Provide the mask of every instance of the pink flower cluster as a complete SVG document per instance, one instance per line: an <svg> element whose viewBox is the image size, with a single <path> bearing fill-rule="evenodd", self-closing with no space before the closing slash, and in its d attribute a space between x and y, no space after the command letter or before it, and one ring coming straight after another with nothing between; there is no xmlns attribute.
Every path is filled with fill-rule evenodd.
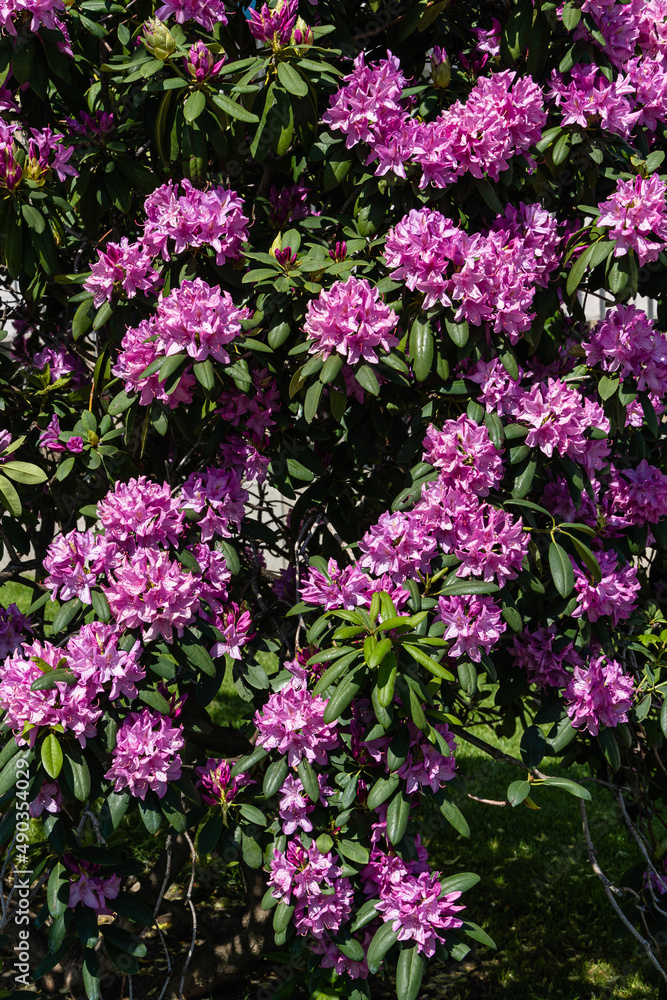
<svg viewBox="0 0 667 1000"><path fill-rule="evenodd" d="M144 800L148 790L153 790L160 799L166 794L168 781L177 781L181 775L181 761L179 753L185 742L182 733L182 725L174 726L168 717L144 708L139 712L130 713L123 721L117 735L116 745L112 753L112 765L103 777L114 782L116 792L122 792L126 787L132 796Z"/></svg>
<svg viewBox="0 0 667 1000"><path fill-rule="evenodd" d="M265 3L259 8L248 10L248 26L253 37L261 41L271 44L275 39L281 45L289 45L293 30L296 24L298 11L298 0L280 0L273 8Z"/></svg>
<svg viewBox="0 0 667 1000"><path fill-rule="evenodd" d="M468 171L480 178L487 174L496 181L513 157L524 154L539 140L547 116L543 106L542 90L528 77L516 78L516 74L510 70L478 78L465 104L458 101L433 121L422 123L410 116L408 101L401 97L406 81L397 58L388 52L387 59L367 68L362 53L355 61L353 72L344 78L342 87L332 98L322 120L332 128L345 134L348 149L362 141L370 146L369 164L377 159L376 174L381 175L391 170L399 176L406 178L405 164L412 160L421 170L420 186L445 187Z"/></svg>
<svg viewBox="0 0 667 1000"><path fill-rule="evenodd" d="M636 596L640 588L636 568L629 564L621 567L615 553L601 551L596 554L601 571L601 579L598 583L579 567L574 565L575 590L577 597L577 606L572 613L573 618L584 615L593 623L602 617L608 617L613 626L628 618L636 606Z"/></svg>
<svg viewBox="0 0 667 1000"><path fill-rule="evenodd" d="M136 683L144 678L146 674L145 670L138 661L141 651L141 644L137 639L129 650L120 648L119 644L122 634L115 625L95 621L83 625L77 633L69 639L66 647L69 658L68 666L81 683L94 687L100 692L107 685L111 686L105 693L110 701L123 696L130 700L134 699L137 695Z"/></svg>
<svg viewBox="0 0 667 1000"><path fill-rule="evenodd" d="M141 406L147 406L155 399L166 404L173 410L181 403L187 404L192 402L191 390L195 384L195 379L190 366L185 369L176 388L168 392L166 388L166 374L161 380L158 370L147 376L142 373L163 355L164 345L160 344L154 319L150 320L144 320L135 328L128 328L121 343L121 350L112 369L112 373L123 380L126 393L138 393Z"/></svg>
<svg viewBox="0 0 667 1000"><path fill-rule="evenodd" d="M631 377L636 379L638 391L652 390L660 396L667 395L667 338L664 332L657 330L644 311L632 305L620 305L608 311L603 320L596 324L589 334L589 339L583 342L589 366L599 366L605 371L618 372L621 378Z"/></svg>
<svg viewBox="0 0 667 1000"><path fill-rule="evenodd" d="M326 359L333 351L341 354L350 365L362 359L370 363L377 363L379 359L375 352L378 347L387 353L399 342L392 332L398 321L398 315L381 301L377 288L372 287L367 280L351 277L345 282L336 282L330 290L322 290L317 298L308 303L304 331L311 341L310 353L321 352Z"/></svg>
<svg viewBox="0 0 667 1000"><path fill-rule="evenodd" d="M471 595L469 596L441 596L438 601L438 613L435 620L442 621L445 626L444 639L454 641L447 651L450 657L463 656L475 662L480 662L482 653L488 654L507 627L501 618L501 610L491 597Z"/></svg>
<svg viewBox="0 0 667 1000"><path fill-rule="evenodd" d="M570 681L565 692L566 705L573 727L586 729L592 736L597 736L600 726L613 728L628 719L627 713L633 704L634 680L624 673L620 664L614 660L600 656L590 661L587 668L575 667L574 676Z"/></svg>
<svg viewBox="0 0 667 1000"><path fill-rule="evenodd" d="M253 639L256 633L252 631L252 619L249 611L241 608L235 603L231 603L226 609L214 617L213 624L222 634L222 638L213 645L210 652L213 657L222 657L227 655L234 659L241 659L241 649Z"/></svg>
<svg viewBox="0 0 667 1000"><path fill-rule="evenodd" d="M226 760L209 758L205 766L194 768L198 778L197 784L200 789L202 800L210 805L228 807L233 801L241 787L256 783L245 775L240 775L231 779L231 766Z"/></svg>
<svg viewBox="0 0 667 1000"><path fill-rule="evenodd" d="M162 4L156 11L155 16L160 20L164 21L173 16L178 23L184 23L193 20L210 32L217 23L227 25L227 18L224 5L220 0L163 0Z"/></svg>
<svg viewBox="0 0 667 1000"><path fill-rule="evenodd" d="M643 459L635 469L612 470L610 485L611 502L614 512L624 518L626 523L636 525L655 524L667 515L667 475Z"/></svg>
<svg viewBox="0 0 667 1000"><path fill-rule="evenodd" d="M98 518L104 530L106 542L114 542L122 551L131 555L138 547L155 547L176 544L183 530L184 513L178 500L172 497L168 483L158 484L141 476L126 482L119 482L98 504Z"/></svg>
<svg viewBox="0 0 667 1000"><path fill-rule="evenodd" d="M557 107L561 109L563 126L575 124L585 128L598 121L603 129L627 138L640 117L642 112L632 110L633 105L628 97L634 94L635 89L632 83L621 76L610 82L594 63L588 66L575 65L571 72L569 81L565 83L563 75L553 70L549 95Z"/></svg>
<svg viewBox="0 0 667 1000"><path fill-rule="evenodd" d="M534 630L526 629L513 639L512 653L515 665L526 671L528 681L542 688L562 688L570 681L570 675L565 667L569 666L583 667L583 658L571 642L559 640L557 626L542 626Z"/></svg>
<svg viewBox="0 0 667 1000"><path fill-rule="evenodd" d="M93 738L102 711L95 699L101 687L96 681L88 683L80 679L74 684L69 684L66 679L58 680L53 688L31 691L33 682L51 670L66 668L71 669L72 665L65 651L47 642L36 642L24 643L5 660L0 681L0 707L4 714L4 721L13 732L17 744L33 746L41 729L61 726L64 732L71 732L83 748L88 738Z"/></svg>
<svg viewBox="0 0 667 1000"><path fill-rule="evenodd" d="M328 610L340 608L350 610L358 606L369 607L374 593L383 591L388 593L397 609L401 609L409 598L409 592L396 584L391 576L387 575L374 579L365 573L355 564L340 568L336 560L329 559L326 574L315 567L310 567L307 577L299 592L303 600L309 603L323 606Z"/></svg>
<svg viewBox="0 0 667 1000"><path fill-rule="evenodd" d="M551 271L557 266L560 241L555 218L539 206L522 205L515 209L509 205L504 216L498 216L491 231L485 234L469 234L432 208L412 209L388 234L385 246L385 258L392 277L404 280L408 288L424 293L424 308L429 309L438 303L456 307L455 320L464 320L477 326L487 322L495 332L505 331L514 343L529 328L535 314L530 311L537 286L546 285Z"/></svg>
<svg viewBox="0 0 667 1000"><path fill-rule="evenodd" d="M276 750L282 755L286 755L289 767L296 767L302 759L310 763L327 764L327 752L334 749L338 743L335 724L323 724L326 701L320 696L314 696L292 679L285 687L271 695L261 711L256 713L254 721L258 732L257 745L269 750Z"/></svg>
<svg viewBox="0 0 667 1000"><path fill-rule="evenodd" d="M0 658L4 659L20 647L27 633L32 633L31 620L21 613L17 605L13 603L6 608L0 608Z"/></svg>
<svg viewBox="0 0 667 1000"><path fill-rule="evenodd" d="M415 941L418 952L430 958L435 954L436 945L444 942L442 931L454 930L462 925L462 920L455 915L466 907L454 903L462 896L460 891L451 892L443 895L438 873L423 872L419 875L405 874L398 884L392 884L390 889L382 891L377 908L385 923L390 923L393 930L398 932L398 941Z"/></svg>
<svg viewBox="0 0 667 1000"><path fill-rule="evenodd" d="M499 453L491 441L486 426L477 424L464 414L457 419L445 421L441 430L429 424L424 442L423 460L438 469L440 482L444 485L470 491L478 496L488 496L489 490L495 488L503 476L503 463Z"/></svg>
<svg viewBox="0 0 667 1000"><path fill-rule="evenodd" d="M183 507L203 516L199 521L199 527L203 543L217 536L228 538L231 534L230 527L239 526L244 517L248 494L241 484L239 472L235 469L230 470L210 467L204 471L191 474L182 487L180 501Z"/></svg>
<svg viewBox="0 0 667 1000"><path fill-rule="evenodd" d="M194 249L210 245L216 252L216 263L223 264L228 260L237 260L242 254L242 245L248 238L248 218L243 214L244 200L230 189L220 186L202 190L196 188L186 179L181 182L183 194L178 196L178 186L170 181L153 191L146 200L144 207L146 214L142 242L145 248L154 254L161 254L164 260L169 261L173 253L179 253L188 248Z"/></svg>
<svg viewBox="0 0 667 1000"><path fill-rule="evenodd" d="M646 178L638 176L629 181L619 180L614 194L599 205L600 213L596 221L599 227L607 227L609 239L617 241L612 254L617 257L627 254L628 250L634 250L637 254L639 266L658 259L659 253L667 247L667 214L665 182L656 173Z"/></svg>
<svg viewBox="0 0 667 1000"><path fill-rule="evenodd" d="M67 534L58 536L50 545L44 560L44 566L48 574L44 584L51 590L53 601L59 596L65 602L77 596L84 604L91 604L91 587L96 586L100 575L108 570L116 557L116 547L108 542L104 537L94 534L92 530L82 532L74 530Z"/></svg>
<svg viewBox="0 0 667 1000"><path fill-rule="evenodd" d="M10 36L17 37L17 30L14 19L21 20L22 15L29 15L30 19L29 31L36 32L43 26L62 35L65 40L60 43L61 50L71 55L70 40L67 27L60 14L66 13L67 8L62 0L4 0L0 9L0 28Z"/></svg>
<svg viewBox="0 0 667 1000"><path fill-rule="evenodd" d="M70 887L68 903L68 907L73 908L80 903L85 907L94 911L99 915L111 915L113 911L108 905L108 901L116 898L119 894L121 883L120 877L116 875L103 876L99 874L101 866L75 858L71 855L65 854L64 859L66 866L75 877L70 877Z"/></svg>
<svg viewBox="0 0 667 1000"><path fill-rule="evenodd" d="M294 923L297 933L302 936L309 934L318 941L335 934L350 915L353 901L353 889L349 879L341 877L340 867L334 862L331 853L321 853L314 842L306 849L299 839L289 841L284 854L275 850L268 883L275 898L282 902L295 904Z"/></svg>
<svg viewBox="0 0 667 1000"><path fill-rule="evenodd" d="M130 557L126 556L118 560L108 575L110 584L101 588L106 595L113 616L120 628L141 628L145 643L160 636L168 642L172 643L174 630L182 637L185 626L194 621L200 608L200 584L197 576L184 570L179 562L173 560L162 550L141 547Z"/></svg>
<svg viewBox="0 0 667 1000"><path fill-rule="evenodd" d="M123 289L128 299L135 297L138 291L152 292L161 280L152 265L151 255L138 243L130 243L124 236L119 243L107 243L104 250L98 250L98 261L92 265L91 275L84 283L84 288L93 294L94 306L99 306L105 301L110 301L113 295Z"/></svg>

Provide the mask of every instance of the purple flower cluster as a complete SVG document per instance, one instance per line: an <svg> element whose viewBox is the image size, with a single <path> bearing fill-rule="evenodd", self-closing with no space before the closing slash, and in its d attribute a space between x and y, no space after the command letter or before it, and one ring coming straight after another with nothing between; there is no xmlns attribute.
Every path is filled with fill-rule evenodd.
<svg viewBox="0 0 667 1000"><path fill-rule="evenodd" d="M391 923L393 930L398 932L398 941L415 941L419 953L431 957L435 954L436 944L445 942L441 932L458 928L464 922L455 915L466 907L455 904L462 894L458 891L443 894L438 873L424 872L418 875L405 874L398 884L392 884L391 889L382 891L377 908L385 923Z"/></svg>
<svg viewBox="0 0 667 1000"><path fill-rule="evenodd" d="M333 351L341 354L350 365L362 359L370 363L377 363L379 359L375 352L378 347L387 353L399 342L392 332L398 321L398 315L381 301L377 288L372 287L367 280L350 277L347 281L335 283L330 290L322 290L318 297L308 303L304 331L311 341L310 353L321 352L326 359Z"/></svg>
<svg viewBox="0 0 667 1000"><path fill-rule="evenodd" d="M626 523L636 525L655 524L667 515L667 475L644 459L633 469L617 470L613 468L610 483L611 504L616 515L620 515Z"/></svg>
<svg viewBox="0 0 667 1000"><path fill-rule="evenodd" d="M496 332L506 332L514 343L529 329L535 314L530 311L537 286L546 285L550 273L558 264L559 235L555 218L539 206L522 205L517 208L508 207L504 216L498 216L491 231L485 234L469 234L432 208L413 209L389 232L385 246L385 257L392 277L404 280L409 289L424 292L424 308L428 309L439 303L456 307L455 318L477 326L486 323Z"/></svg>
<svg viewBox="0 0 667 1000"><path fill-rule="evenodd" d="M665 183L656 173L647 178L637 177L628 181L619 180L614 194L599 205L600 213L597 220L598 227L607 227L609 239L617 241L612 254L617 257L627 254L628 250L634 250L637 254L639 266L658 259L659 253L667 247L667 211L665 191Z"/></svg>
<svg viewBox="0 0 667 1000"><path fill-rule="evenodd" d="M183 530L184 513L178 500L172 497L168 483L158 484L141 476L126 482L120 482L98 503L98 517L105 533L105 541L115 543L122 551L131 555L139 547L155 547L176 544Z"/></svg>
<svg viewBox="0 0 667 1000"><path fill-rule="evenodd" d="M305 936L309 934L318 941L335 934L350 915L353 901L353 889L350 880L341 876L341 868L334 862L331 853L322 853L313 842L307 849L297 838L289 841L284 854L274 850L269 884L275 897L282 902L295 905L294 924L298 935Z"/></svg>
<svg viewBox="0 0 667 1000"><path fill-rule="evenodd" d="M248 219L243 212L243 199L230 189L220 186L202 190L196 188L186 179L181 182L183 194L178 196L178 186L170 181L153 191L146 200L144 207L146 217L142 239L143 246L153 254L160 254L167 262L173 253L180 253L186 249L210 246L216 251L216 263L223 264L228 260L237 260L242 254L242 245L248 238Z"/></svg>
<svg viewBox="0 0 667 1000"><path fill-rule="evenodd" d="M533 630L526 629L513 639L512 653L515 665L525 670L529 681L543 688L561 688L568 684L570 677L566 667L583 667L583 658L571 642L559 639L556 625L543 626Z"/></svg>
<svg viewBox="0 0 667 1000"><path fill-rule="evenodd" d="M103 876L99 874L101 866L75 858L67 853L64 857L65 864L74 877L70 877L68 907L73 908L80 903L85 907L94 911L99 915L111 915L113 911L108 907L108 901L116 898L119 894L121 883L120 877L116 875Z"/></svg>
<svg viewBox="0 0 667 1000"><path fill-rule="evenodd" d="M362 142L370 146L369 164L377 159L376 174L381 175L390 170L401 177L406 178L406 164L412 160L421 171L420 186L446 187L468 171L480 178L487 174L496 181L514 156L525 154L541 137L541 131L547 117L541 89L528 77L517 78L510 70L478 78L465 104L458 101L433 121L421 122L410 116L409 100L401 97L406 81L397 58L392 55L372 66L366 66L363 53L356 58L352 73L344 78L342 87L332 98L322 120L332 128L345 134L347 148Z"/></svg>
<svg viewBox="0 0 667 1000"><path fill-rule="evenodd" d="M340 608L350 610L358 606L369 607L374 593L383 591L388 593L397 609L401 609L409 598L409 592L395 583L392 577L386 574L375 579L366 574L355 564L340 568L336 560L329 559L326 574L315 567L310 567L305 581L300 590L301 598L309 603L323 606L328 610Z"/></svg>
<svg viewBox="0 0 667 1000"><path fill-rule="evenodd" d="M602 617L608 617L613 626L628 618L636 606L636 596L640 588L636 567L629 564L620 567L616 553L600 551L596 554L601 571L601 578L599 582L591 578L589 574L574 564L575 589L577 597L577 606L572 613L573 618L584 615L593 623Z"/></svg>
<svg viewBox="0 0 667 1000"><path fill-rule="evenodd" d="M154 16L163 21L173 16L177 22L182 24L189 21L194 21L210 32L217 23L227 25L227 18L224 5L220 0L163 0L161 5L156 11Z"/></svg>
<svg viewBox="0 0 667 1000"><path fill-rule="evenodd" d="M117 735L116 745L112 753L112 765L103 777L114 782L116 792L120 792L127 788L132 796L144 800L148 790L153 790L160 799L166 794L168 781L177 781L181 775L181 761L179 753L185 742L182 733L182 725L174 726L168 717L144 708L139 712L132 712L123 721Z"/></svg>
<svg viewBox="0 0 667 1000"><path fill-rule="evenodd" d="M128 299L135 297L138 291L153 292L160 280L159 276L153 267L151 255L138 243L130 243L124 236L119 243L108 243L104 250L98 250L98 261L93 264L90 277L84 282L84 288L92 293L95 305L99 306L105 301L110 301L114 293L118 293L122 287Z"/></svg>
<svg viewBox="0 0 667 1000"><path fill-rule="evenodd" d="M441 483L446 486L456 487L462 491L469 490L478 496L487 496L503 477L503 463L500 455L491 441L486 426L477 424L464 414L457 419L445 421L441 431L430 424L424 441L424 460L438 469Z"/></svg>
<svg viewBox="0 0 667 1000"><path fill-rule="evenodd" d="M440 596L438 603L438 614L435 619L442 621L445 626L444 639L454 642L448 649L448 655L452 657L463 656L475 662L480 662L482 651L487 655L507 627L501 619L501 608L489 597L472 595L470 596Z"/></svg>
<svg viewBox="0 0 667 1000"><path fill-rule="evenodd" d="M634 680L624 673L619 662L600 656L590 661L587 667L575 667L574 676L570 681L565 692L566 705L573 727L586 729L591 735L596 736L601 725L612 729L628 719L627 713L633 704Z"/></svg>
<svg viewBox="0 0 667 1000"><path fill-rule="evenodd" d="M566 84L563 75L553 70L549 95L561 112L563 126L575 124L585 128L595 122L607 131L628 137L641 116L641 112L632 110L633 105L628 98L636 90L630 81L622 77L609 81L594 63L588 66L578 64L572 68L569 80Z"/></svg>
<svg viewBox="0 0 667 1000"><path fill-rule="evenodd" d="M599 366L605 371L618 372L621 378L631 377L636 379L638 391L652 390L660 396L667 395L667 338L663 332L656 329L654 323L643 311L632 305L620 305L608 311L603 320L596 324L589 334L589 339L582 343L590 366Z"/></svg>
<svg viewBox="0 0 667 1000"><path fill-rule="evenodd" d="M298 0L280 0L272 7L265 3L259 8L248 10L248 26L253 37L268 44L277 43L284 46L289 44L297 21L298 7Z"/></svg>
<svg viewBox="0 0 667 1000"><path fill-rule="evenodd" d="M174 629L181 637L186 626L194 621L200 608L200 588L198 576L184 570L179 562L171 559L165 551L149 548L140 548L130 557L126 556L117 561L108 575L110 583L102 588L107 598L113 616L120 627L129 629L140 628L145 642L161 636L168 642L172 643Z"/></svg>
<svg viewBox="0 0 667 1000"><path fill-rule="evenodd" d="M338 745L335 725L322 723L327 702L320 696L314 696L296 681L292 679L285 687L271 695L261 711L256 713L254 721L259 733L256 745L286 755L289 767L296 767L302 759L311 763L326 764L328 752Z"/></svg>
<svg viewBox="0 0 667 1000"><path fill-rule="evenodd" d="M4 659L20 647L27 634L33 631L30 618L22 614L16 604L12 603L6 608L0 608L0 658Z"/></svg>

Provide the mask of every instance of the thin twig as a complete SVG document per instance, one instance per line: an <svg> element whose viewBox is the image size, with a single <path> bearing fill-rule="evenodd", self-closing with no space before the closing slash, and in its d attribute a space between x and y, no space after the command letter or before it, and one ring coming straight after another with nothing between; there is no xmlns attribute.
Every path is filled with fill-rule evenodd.
<svg viewBox="0 0 667 1000"><path fill-rule="evenodd" d="M642 834L629 817L622 792L620 788L615 795L615 797L620 806L624 820L628 829L637 843L648 865L660 882L664 883L664 874L660 874L653 863L652 859L644 841ZM663 917L667 917L667 912L663 911L659 906L650 880L646 880L652 898L653 904L657 912Z"/></svg>
<svg viewBox="0 0 667 1000"><path fill-rule="evenodd" d="M494 800L483 798L467 793L467 797L470 799L483 804L500 807L504 807L508 805L507 800L499 801L501 800Z"/></svg>
<svg viewBox="0 0 667 1000"><path fill-rule="evenodd" d="M191 873L190 880L186 896L186 900L191 911L193 924L192 937L189 950L184 963L179 988L179 1000L186 1000L183 995L184 984L187 970L193 954L196 940L197 928L197 921L196 910L191 898L193 889L196 870L196 854L194 846L186 830L183 835L187 841L191 852Z"/></svg>
<svg viewBox="0 0 667 1000"><path fill-rule="evenodd" d="M626 893L639 898L633 890L627 889L620 889L611 882L599 866L590 833L584 799L580 799L579 802L589 861L594 872L601 882L606 895L612 907L621 921L631 934L643 947L649 959L656 969L666 984L667 982L667 973L660 962L654 954L650 944L637 930L621 909L615 897Z"/></svg>
<svg viewBox="0 0 667 1000"><path fill-rule="evenodd" d="M167 966L167 975L161 991L157 1000L162 1000L170 982L172 977L172 966L169 951L164 936L158 922L158 915L162 900L167 887L170 873L171 863L171 845L172 839L170 834L166 839L165 848L166 855L165 872L163 882L159 892L157 901L154 909L155 925L165 954Z"/></svg>

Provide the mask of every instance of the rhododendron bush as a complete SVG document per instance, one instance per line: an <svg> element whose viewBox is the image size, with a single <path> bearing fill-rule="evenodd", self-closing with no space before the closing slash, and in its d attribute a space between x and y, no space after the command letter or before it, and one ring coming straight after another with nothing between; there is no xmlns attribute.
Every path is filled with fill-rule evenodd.
<svg viewBox="0 0 667 1000"><path fill-rule="evenodd" d="M81 0L7 0L0 28L0 195L4 336L0 351L0 582L32 587L30 608L7 601L0 614L0 839L7 859L0 922L9 950L17 937L11 873L29 867L32 981L90 998L124 995L149 961L163 996L198 998L248 969L258 956L280 953L312 996L371 997L377 976L394 979L398 1000L417 1000L427 959L458 962L475 942L491 946L496 916L477 909L474 872L457 872L455 836L468 836L466 784L456 760L465 742L516 768L503 815L570 793L581 803L586 850L615 910L665 980L655 935L664 922L667 695L665 649L667 313L659 299L667 276L667 5L661 0L507 1L285 0L248 7L229 0ZM243 873L248 911L208 927L187 894L170 932L158 924L170 886L212 855ZM611 790L632 836L632 868L614 886L598 866L585 802ZM452 871L436 871L419 826L425 804L442 814L441 849L451 831ZM136 848L139 828L155 837L157 861L147 867ZM520 757L500 752L499 739L520 734ZM245 710L223 725L231 690ZM174 934L192 943L175 958ZM29 845L18 835L32 817Z"/></svg>

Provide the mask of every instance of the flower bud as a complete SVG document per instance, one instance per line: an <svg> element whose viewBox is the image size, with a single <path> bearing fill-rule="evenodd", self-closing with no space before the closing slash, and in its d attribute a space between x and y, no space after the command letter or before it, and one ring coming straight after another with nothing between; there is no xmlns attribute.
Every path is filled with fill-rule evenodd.
<svg viewBox="0 0 667 1000"><path fill-rule="evenodd" d="M431 55L431 70L432 82L435 87L443 89L449 86L451 79L451 64L446 52L441 46L435 46Z"/></svg>
<svg viewBox="0 0 667 1000"><path fill-rule="evenodd" d="M313 44L313 32L311 27L300 17L298 17L291 36L291 45L300 46L306 48Z"/></svg>
<svg viewBox="0 0 667 1000"><path fill-rule="evenodd" d="M226 56L223 52L222 57L219 61L215 62L212 54L205 44L199 39L190 49L187 57L183 58L184 67L187 73L199 83L218 75L220 69L226 60Z"/></svg>
<svg viewBox="0 0 667 1000"><path fill-rule="evenodd" d="M156 18L150 18L144 23L141 41L149 52L157 58L165 60L175 51L176 45L174 38L166 25Z"/></svg>

